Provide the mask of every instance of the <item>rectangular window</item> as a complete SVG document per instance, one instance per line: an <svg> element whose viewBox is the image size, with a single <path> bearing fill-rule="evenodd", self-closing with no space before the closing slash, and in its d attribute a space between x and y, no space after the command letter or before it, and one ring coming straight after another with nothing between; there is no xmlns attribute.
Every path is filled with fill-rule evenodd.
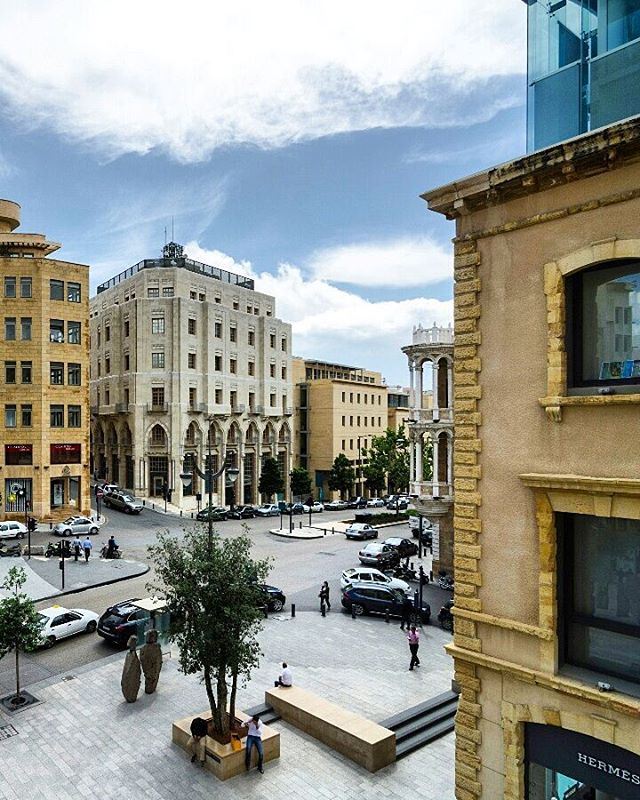
<svg viewBox="0 0 640 800"><path fill-rule="evenodd" d="M196 367L196 353L191 352L189 353L188 354L188 368L191 369L195 369Z"/></svg>
<svg viewBox="0 0 640 800"><path fill-rule="evenodd" d="M276 337L274 333L270 334L270 346L272 349L275 348L276 344Z"/></svg>
<svg viewBox="0 0 640 800"><path fill-rule="evenodd" d="M237 330L236 326L230 326L229 335L230 341L235 343L237 340Z"/></svg>
<svg viewBox="0 0 640 800"><path fill-rule="evenodd" d="M5 340L12 341L16 339L16 317L5 317Z"/></svg>
<svg viewBox="0 0 640 800"><path fill-rule="evenodd" d="M165 356L164 352L156 352L152 354L152 368L159 369L165 369Z"/></svg>
<svg viewBox="0 0 640 800"><path fill-rule="evenodd" d="M230 405L234 410L237 406L237 391L233 390L231 391L230 392Z"/></svg>
<svg viewBox="0 0 640 800"><path fill-rule="evenodd" d="M50 280L50 300L63 301L65 296L64 293L64 282L59 280Z"/></svg>
<svg viewBox="0 0 640 800"><path fill-rule="evenodd" d="M67 417L68 421L67 424L69 428L81 428L81 405L69 405L67 411Z"/></svg>
<svg viewBox="0 0 640 800"><path fill-rule="evenodd" d="M105 325L105 342L109 342L110 340L110 325Z"/></svg>
<svg viewBox="0 0 640 800"><path fill-rule="evenodd" d="M56 343L64 343L64 321L57 319L50 319L50 341Z"/></svg>
<svg viewBox="0 0 640 800"><path fill-rule="evenodd" d="M152 334L161 335L165 333L165 321L164 317L153 317L152 320Z"/></svg>
<svg viewBox="0 0 640 800"><path fill-rule="evenodd" d="M124 358L124 371L129 371L130 369L130 355L125 353Z"/></svg>
<svg viewBox="0 0 640 800"><path fill-rule="evenodd" d="M255 393L253 392L249 392L248 397L248 402L250 412L255 410Z"/></svg>
<svg viewBox="0 0 640 800"><path fill-rule="evenodd" d="M152 387L152 406L157 407L163 407L165 403L165 387Z"/></svg>
<svg viewBox="0 0 640 800"><path fill-rule="evenodd" d="M173 297L174 295L174 287L172 286L166 286L162 288L162 296L165 297Z"/></svg>
<svg viewBox="0 0 640 800"><path fill-rule="evenodd" d="M271 407L275 407L276 405L276 395L275 393L271 393L270 396L270 405Z"/></svg>
<svg viewBox="0 0 640 800"><path fill-rule="evenodd" d="M189 405L192 410L196 408L197 402L197 390L193 387L189 387Z"/></svg>
<svg viewBox="0 0 640 800"><path fill-rule="evenodd" d="M343 390L343 392L341 392L341 401L344 403L346 399L346 394Z"/></svg>
<svg viewBox="0 0 640 800"><path fill-rule="evenodd" d="M32 338L32 317L22 317L21 320L21 341L30 341Z"/></svg>
<svg viewBox="0 0 640 800"><path fill-rule="evenodd" d="M275 363L271 363L270 366L270 377L275 378L276 367Z"/></svg>
<svg viewBox="0 0 640 800"><path fill-rule="evenodd" d="M15 404L5 405L5 427L10 428L15 428L17 425L17 412Z"/></svg>
<svg viewBox="0 0 640 800"><path fill-rule="evenodd" d="M220 355L215 355L214 360L214 367L215 371L222 371L222 356Z"/></svg>
<svg viewBox="0 0 640 800"><path fill-rule="evenodd" d="M32 384L32 361L21 361L21 384Z"/></svg>
<svg viewBox="0 0 640 800"><path fill-rule="evenodd" d="M214 325L214 335L217 339L222 337L222 323L217 321L216 321Z"/></svg>
<svg viewBox="0 0 640 800"><path fill-rule="evenodd" d="M236 359L231 358L233 359L230 359L230 373L232 374L236 374L237 370L237 364Z"/></svg>
<svg viewBox="0 0 640 800"><path fill-rule="evenodd" d="M97 373L98 377L100 377L102 373L101 372L101 362L99 358L97 361Z"/></svg>
<svg viewBox="0 0 640 800"><path fill-rule="evenodd" d="M124 336L125 338L129 337L130 333L130 324L129 320L125 320L124 325Z"/></svg>
<svg viewBox="0 0 640 800"><path fill-rule="evenodd" d="M192 318L188 318L188 334L193 335L197 334L196 333L196 319Z"/></svg>
<svg viewBox="0 0 640 800"><path fill-rule="evenodd" d="M249 329L248 334L248 345L251 346L255 346L255 331Z"/></svg>
<svg viewBox="0 0 640 800"><path fill-rule="evenodd" d="M248 375L250 376L254 376L255 374L255 362L253 361L248 361L247 370L248 368Z"/></svg>
<svg viewBox="0 0 640 800"><path fill-rule="evenodd" d="M236 298L236 300L233 300L233 308L234 310L238 310L239 308L239 302Z"/></svg>
<svg viewBox="0 0 640 800"><path fill-rule="evenodd" d="M563 577L559 601L561 612L561 634L564 662L638 683L640 679L637 666L640 661L640 582L638 578L638 554L640 550L640 520L600 517L578 514L559 514L558 575Z"/></svg>
<svg viewBox="0 0 640 800"><path fill-rule="evenodd" d="M5 361L5 383L10 384L16 384L16 361Z"/></svg>
<svg viewBox="0 0 640 800"><path fill-rule="evenodd" d="M159 296L159 288L157 287L148 287L147 292L147 297L150 298L158 298Z"/></svg>
<svg viewBox="0 0 640 800"><path fill-rule="evenodd" d="M353 403L353 393L351 392L349 396L349 402L352 403Z"/></svg>
<svg viewBox="0 0 640 800"><path fill-rule="evenodd" d="M105 357L105 375L109 375L111 371L110 368L110 357Z"/></svg>
<svg viewBox="0 0 640 800"><path fill-rule="evenodd" d="M68 385L74 385L78 386L81 385L81 365L77 363L68 363Z"/></svg>
<svg viewBox="0 0 640 800"><path fill-rule="evenodd" d="M28 299L32 297L32 277L20 277L20 297Z"/></svg>
<svg viewBox="0 0 640 800"><path fill-rule="evenodd" d="M60 362L50 362L50 383L53 385L64 385L64 364Z"/></svg>
<svg viewBox="0 0 640 800"><path fill-rule="evenodd" d="M287 378L287 369L286 365L282 365L281 372L281 376L282 380L286 380Z"/></svg>
<svg viewBox="0 0 640 800"><path fill-rule="evenodd" d="M23 427L32 427L32 404L25 404L21 406L21 423Z"/></svg>
<svg viewBox="0 0 640 800"><path fill-rule="evenodd" d="M80 283L72 282L67 282L67 298L68 302L79 303L81 302L81 287Z"/></svg>
<svg viewBox="0 0 640 800"><path fill-rule="evenodd" d="M346 417L344 416L343 415L341 419L342 421L342 426L344 427L346 424Z"/></svg>
<svg viewBox="0 0 640 800"><path fill-rule="evenodd" d="M220 388L216 388L215 391L215 403L218 404L222 404L223 400L223 390Z"/></svg>
<svg viewBox="0 0 640 800"><path fill-rule="evenodd" d="M81 344L81 323L77 321L68 321L67 326L67 342L70 344ZM108 332L110 328L106 328L105 332Z"/></svg>
<svg viewBox="0 0 640 800"><path fill-rule="evenodd" d="M51 464L77 464L81 463L81 445L74 443L72 444L50 444L50 460Z"/></svg>
<svg viewBox="0 0 640 800"><path fill-rule="evenodd" d="M197 292L193 290L190 290L190 299L192 300L196 300L197 298Z"/></svg>
<svg viewBox="0 0 640 800"><path fill-rule="evenodd" d="M206 299L206 293L199 293L198 298L200 302L204 302Z"/></svg>
<svg viewBox="0 0 640 800"><path fill-rule="evenodd" d="M19 466L32 465L33 461L32 445L28 444L10 444L5 446L5 465L17 465ZM20 483L25 484L26 482L21 479Z"/></svg>
<svg viewBox="0 0 640 800"><path fill-rule="evenodd" d="M281 350L284 352L288 351L287 350L287 339L286 337L282 337L281 342Z"/></svg>
<svg viewBox="0 0 640 800"><path fill-rule="evenodd" d="M55 428L60 428L64 427L64 406L56 404L50 406L50 427Z"/></svg>
<svg viewBox="0 0 640 800"><path fill-rule="evenodd" d="M4 281L4 296L8 298L16 298L16 278L14 275L13 277L5 276Z"/></svg>
<svg viewBox="0 0 640 800"><path fill-rule="evenodd" d="M109 388L105 388L104 394L105 400L105 405L110 405L110 392Z"/></svg>

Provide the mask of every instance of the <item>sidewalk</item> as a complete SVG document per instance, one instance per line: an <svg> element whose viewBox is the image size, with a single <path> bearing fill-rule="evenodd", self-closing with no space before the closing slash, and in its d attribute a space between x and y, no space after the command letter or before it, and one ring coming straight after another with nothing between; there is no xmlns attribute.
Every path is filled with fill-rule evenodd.
<svg viewBox="0 0 640 800"><path fill-rule="evenodd" d="M0 724L13 726L18 734L0 741L0 798L15 800L83 800L89 798L128 800L181 800L185 797L254 800L257 793L272 800L329 800L336 797L345 800L404 800L412 796L427 800L448 800L454 796L454 739L452 733L373 775L326 746L282 721L273 724L281 734L281 759L267 764L264 776L255 770L223 783L189 763L188 757L171 743L171 721L207 709L206 693L198 677L180 674L176 657L165 662L156 694L147 697L142 693L135 704L126 704L119 689L124 654L118 654L62 680L51 680L27 687L43 702L12 716L0 713ZM355 620L335 608L325 618L309 611L291 619L287 613L269 618L260 639L264 655L248 686L239 691L238 708L245 709L264 701L264 690L272 685L284 658L290 663L296 683L352 711L377 721L450 688L452 664L442 647L451 637L432 625L423 629L420 653L423 665L420 670L407 671L409 656L405 637L397 626L369 618Z"/></svg>

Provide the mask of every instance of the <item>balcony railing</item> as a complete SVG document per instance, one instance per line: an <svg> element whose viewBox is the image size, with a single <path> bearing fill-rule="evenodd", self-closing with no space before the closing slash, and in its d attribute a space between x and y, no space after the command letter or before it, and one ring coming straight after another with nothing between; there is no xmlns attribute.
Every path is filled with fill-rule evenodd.
<svg viewBox="0 0 640 800"><path fill-rule="evenodd" d="M245 412L245 408L246 408L244 404L240 404L236 403L232 404L231 411L232 414L241 414Z"/></svg>
<svg viewBox="0 0 640 800"><path fill-rule="evenodd" d="M192 413L207 413L207 404L201 402L199 403L191 403L189 406L189 411Z"/></svg>
<svg viewBox="0 0 640 800"><path fill-rule="evenodd" d="M422 424L431 424L435 422L446 423L453 423L453 409L447 408L441 408L439 409L411 409L409 416L409 420Z"/></svg>
<svg viewBox="0 0 640 800"><path fill-rule="evenodd" d="M293 407L291 406L285 406L287 407L283 407L283 415L287 416L291 416L293 413Z"/></svg>
<svg viewBox="0 0 640 800"><path fill-rule="evenodd" d="M168 413L168 403L152 403L147 404L147 413Z"/></svg>
<svg viewBox="0 0 640 800"><path fill-rule="evenodd" d="M129 404L127 403L119 402L121 403L116 403L116 413L128 413L129 409Z"/></svg>
<svg viewBox="0 0 640 800"><path fill-rule="evenodd" d="M451 486L445 482L441 482L434 485L431 481L415 482L410 483L410 494L420 497L433 499L450 497L454 494Z"/></svg>

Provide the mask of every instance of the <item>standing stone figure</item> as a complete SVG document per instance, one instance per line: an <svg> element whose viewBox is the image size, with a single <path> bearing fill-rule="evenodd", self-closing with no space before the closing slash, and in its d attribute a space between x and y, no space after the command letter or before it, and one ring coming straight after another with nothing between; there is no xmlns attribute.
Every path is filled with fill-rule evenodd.
<svg viewBox="0 0 640 800"><path fill-rule="evenodd" d="M127 644L129 651L126 656L122 673L121 686L122 692L127 702L132 703L136 701L141 681L141 671L140 662L136 651L137 643L137 637L133 635L129 637Z"/></svg>
<svg viewBox="0 0 640 800"><path fill-rule="evenodd" d="M162 654L161 647L158 643L158 632L154 628L146 632L146 642L143 646L140 653L140 661L145 679L145 694L151 694L156 690L162 666Z"/></svg>

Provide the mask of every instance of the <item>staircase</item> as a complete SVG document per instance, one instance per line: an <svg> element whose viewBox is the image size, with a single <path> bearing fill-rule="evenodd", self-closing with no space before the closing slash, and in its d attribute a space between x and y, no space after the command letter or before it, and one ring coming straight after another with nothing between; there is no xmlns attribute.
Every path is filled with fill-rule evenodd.
<svg viewBox="0 0 640 800"><path fill-rule="evenodd" d="M256 714L260 715L260 719L266 726L282 718L274 710L271 706L265 703L261 704L246 710L244 713L251 717Z"/></svg>
<svg viewBox="0 0 640 800"><path fill-rule="evenodd" d="M458 695L452 691L447 691L413 707L392 716L380 722L380 725L395 732L396 736L396 758L400 759L419 748L454 730L454 720L458 702Z"/></svg>

